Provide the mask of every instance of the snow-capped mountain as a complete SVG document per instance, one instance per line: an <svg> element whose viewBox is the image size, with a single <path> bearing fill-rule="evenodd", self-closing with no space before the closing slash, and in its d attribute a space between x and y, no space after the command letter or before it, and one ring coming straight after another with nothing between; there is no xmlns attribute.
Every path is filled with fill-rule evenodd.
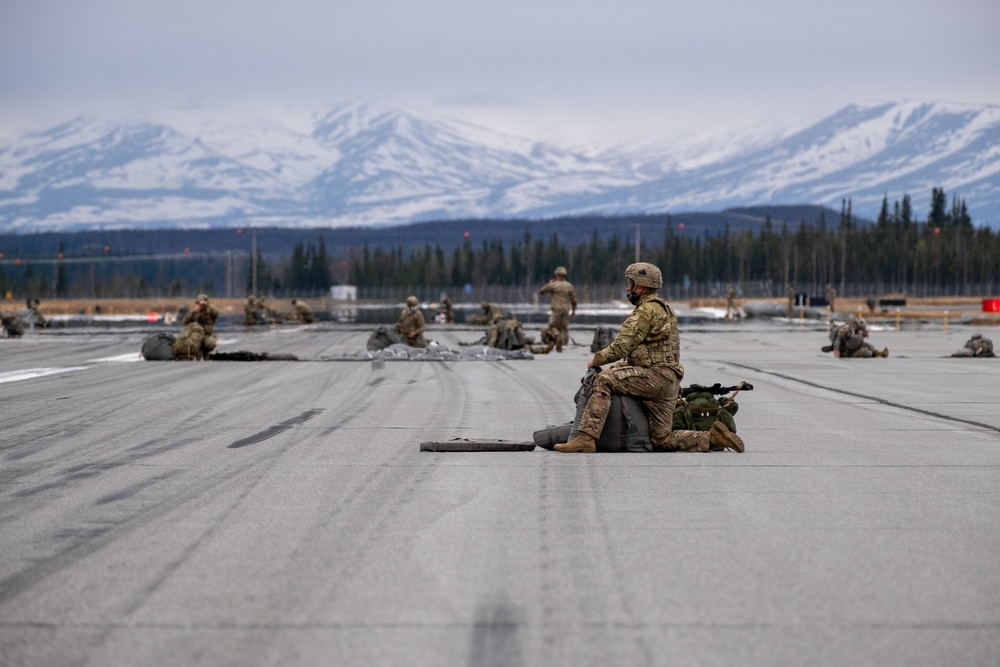
<svg viewBox="0 0 1000 667"><path fill-rule="evenodd" d="M925 217L932 187L965 199L975 224L1000 224L1000 106L907 102L867 106L849 106L809 127L783 136L721 138L717 144L655 145L591 151L506 135L460 121L362 104L346 105L320 111L305 128L253 115L191 109L174 118L74 119L52 128L0 138L0 231L15 232L117 228L256 226L372 226L435 219L476 218L537 218L571 214L700 211L765 204L816 204L839 208L842 199L851 198L855 215L874 218L885 195L892 202L909 193L918 217Z"/></svg>

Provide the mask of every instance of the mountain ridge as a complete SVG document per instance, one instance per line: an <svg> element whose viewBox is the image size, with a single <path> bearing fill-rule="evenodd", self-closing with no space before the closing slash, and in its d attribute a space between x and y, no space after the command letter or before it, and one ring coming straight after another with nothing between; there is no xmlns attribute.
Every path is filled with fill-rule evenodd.
<svg viewBox="0 0 1000 667"><path fill-rule="evenodd" d="M501 133L466 122L362 103L336 105L314 112L309 127L297 129L272 118L188 109L182 123L133 114L121 119L76 117L51 127L0 138L0 233L126 228L317 227L381 227L426 221L471 218L516 220L588 215L658 214L718 210L738 207L807 204L836 208L849 197L855 214L875 218L884 196L892 202L909 193L918 218L925 215L933 187L965 199L975 224L1000 225L1000 106L910 101L848 106L811 125L779 136L740 136L738 143L653 144L588 151Z"/></svg>

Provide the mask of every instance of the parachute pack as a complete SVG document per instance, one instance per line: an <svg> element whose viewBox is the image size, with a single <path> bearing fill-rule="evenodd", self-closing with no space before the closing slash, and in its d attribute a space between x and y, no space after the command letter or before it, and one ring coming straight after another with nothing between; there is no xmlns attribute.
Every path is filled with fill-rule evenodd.
<svg viewBox="0 0 1000 667"><path fill-rule="evenodd" d="M734 397L741 391L752 390L753 386L745 381L734 386L723 387L720 382L708 387L696 383L682 389L675 408L672 426L673 430L686 430L709 431L717 418L732 432L737 432L733 416L739 409ZM653 450L649 434L648 420L641 400L631 396L612 394L609 413L600 437L596 442L597 452L648 452ZM556 444L567 442L577 435L586 404L592 392L595 371L591 368L581 381L581 387L575 395L576 413L573 423L549 426L534 433L533 438L535 445L552 451ZM719 400L718 396L732 394Z"/></svg>
<svg viewBox="0 0 1000 667"><path fill-rule="evenodd" d="M600 326L595 329L594 337L591 346L591 352L595 353L608 347L615 339L618 333L619 329L611 326Z"/></svg>
<svg viewBox="0 0 1000 667"><path fill-rule="evenodd" d="M716 420L720 420L731 432L736 433L736 427L733 417L738 410L739 406L734 397L739 391L752 389L752 385L742 382L735 387L722 387L719 382L710 387L695 384L683 389L674 410L672 426L673 430L686 430L709 431ZM716 397L733 391L731 396L720 398Z"/></svg>

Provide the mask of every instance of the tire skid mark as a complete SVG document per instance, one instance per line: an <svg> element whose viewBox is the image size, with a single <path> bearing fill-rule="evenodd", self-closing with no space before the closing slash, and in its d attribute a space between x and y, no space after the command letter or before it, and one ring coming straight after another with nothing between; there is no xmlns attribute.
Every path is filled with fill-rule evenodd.
<svg viewBox="0 0 1000 667"><path fill-rule="evenodd" d="M282 433L297 425L308 421L323 411L323 408L306 410L298 415L250 436L236 441L229 445L228 448L234 449L262 442Z"/></svg>
<svg viewBox="0 0 1000 667"><path fill-rule="evenodd" d="M776 377L808 386L852 397L852 398L868 400L888 406L948 421L957 422L992 431L1000 432L1000 427L972 420L927 410L904 404L894 402L880 397L861 394L854 391L849 391L836 388L784 374L766 370L743 364L727 361L726 363L733 366Z"/></svg>

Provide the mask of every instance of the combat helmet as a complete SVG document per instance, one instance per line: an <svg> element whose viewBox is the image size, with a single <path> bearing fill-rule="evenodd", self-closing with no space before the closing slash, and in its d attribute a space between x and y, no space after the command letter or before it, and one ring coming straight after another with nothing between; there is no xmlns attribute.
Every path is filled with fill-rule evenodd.
<svg viewBox="0 0 1000 667"><path fill-rule="evenodd" d="M640 262L629 265L625 272L625 277L637 285L655 289L661 288L663 283L661 271L653 264L644 262Z"/></svg>
<svg viewBox="0 0 1000 667"><path fill-rule="evenodd" d="M406 305L410 307L414 307L418 305L418 300L416 296L411 295L407 297L406 301Z"/></svg>
<svg viewBox="0 0 1000 667"><path fill-rule="evenodd" d="M196 296L196 303L203 302L209 302L209 297L205 294L203 293Z"/></svg>
<svg viewBox="0 0 1000 667"><path fill-rule="evenodd" d="M566 277L568 274L567 269L563 266L559 266L554 270L554 275L558 277L559 276Z"/></svg>

